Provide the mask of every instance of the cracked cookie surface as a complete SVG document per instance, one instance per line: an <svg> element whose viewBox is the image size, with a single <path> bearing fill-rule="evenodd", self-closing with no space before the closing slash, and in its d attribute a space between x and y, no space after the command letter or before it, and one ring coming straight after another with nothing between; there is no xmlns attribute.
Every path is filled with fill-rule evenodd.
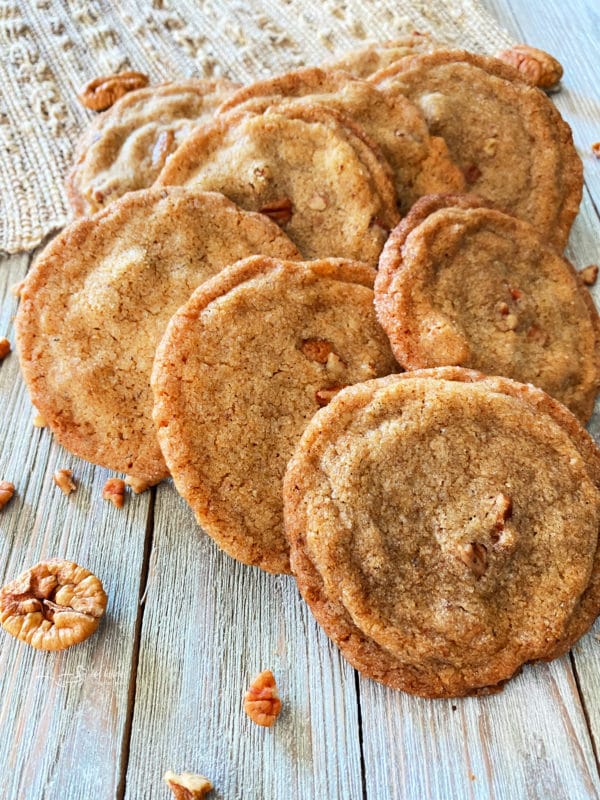
<svg viewBox="0 0 600 800"><path fill-rule="evenodd" d="M256 257L232 266L199 289L173 318L158 349L152 379L155 401L154 417L164 455L178 490L191 506L200 525L229 555L272 572L289 572L288 546L283 529L281 486L286 465L305 426L323 403L317 393L393 372L397 367L385 336L374 315L372 285L375 271L364 265L335 259L296 263Z"/></svg>
<svg viewBox="0 0 600 800"><path fill-rule="evenodd" d="M600 608L598 533L600 522L600 453L589 435L565 408L535 388L457 368L441 368L394 375L344 389L310 422L288 466L284 482L285 524L291 547L291 565L302 594L321 625L351 663L364 674L390 686L428 697L449 697L497 690L527 661L559 657L590 627Z"/></svg>

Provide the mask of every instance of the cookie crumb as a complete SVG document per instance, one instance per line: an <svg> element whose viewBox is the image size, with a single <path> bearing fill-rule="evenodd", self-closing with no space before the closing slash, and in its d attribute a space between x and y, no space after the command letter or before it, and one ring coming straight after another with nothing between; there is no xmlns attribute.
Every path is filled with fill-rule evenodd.
<svg viewBox="0 0 600 800"><path fill-rule="evenodd" d="M47 426L46 421L44 417L41 413L38 413L33 416L32 422L33 426L37 428L43 428Z"/></svg>
<svg viewBox="0 0 600 800"><path fill-rule="evenodd" d="M579 273L583 282L586 286L590 286L594 285L598 277L599 265L593 264L585 268L580 271Z"/></svg>
<svg viewBox="0 0 600 800"><path fill-rule="evenodd" d="M127 475L126 476L124 483L132 489L135 494L139 494L144 492L148 490L152 485L143 479L137 478L133 476Z"/></svg>

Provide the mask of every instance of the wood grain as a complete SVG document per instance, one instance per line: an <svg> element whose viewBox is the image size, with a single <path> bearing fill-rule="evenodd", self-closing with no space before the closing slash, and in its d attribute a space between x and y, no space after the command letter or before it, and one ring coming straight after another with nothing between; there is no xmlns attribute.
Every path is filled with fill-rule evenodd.
<svg viewBox="0 0 600 800"><path fill-rule="evenodd" d="M354 673L316 625L289 576L273 576L243 565L226 556L197 526L191 512L169 482L158 487L154 536L145 604L126 793L128 800L163 798L162 774L167 770L200 772L210 778L216 789L215 797L227 800L257 798L341 798L362 799L358 714ZM266 668L273 669L283 701L283 711L272 729L259 728L246 717L242 708L243 695L255 674Z"/></svg>
<svg viewBox="0 0 600 800"><path fill-rule="evenodd" d="M17 356L14 352L0 364L0 476L15 483L18 492L0 514L0 577L4 583L44 557L66 557L90 569L103 581L110 603L99 631L86 642L61 653L46 653L34 650L0 630L0 762L3 766L0 788L1 798L42 798L84 800L115 797L120 778L122 742L128 715L128 697L134 653L134 638L149 498L149 494L129 499L121 511L101 499L102 487L109 473L71 456L53 441L49 431L32 428L33 411L19 373ZM16 256L0 264L0 334L13 339L11 320L17 303L8 288L24 276L29 258ZM54 484L51 473L64 466L73 470L78 490L66 498Z"/></svg>

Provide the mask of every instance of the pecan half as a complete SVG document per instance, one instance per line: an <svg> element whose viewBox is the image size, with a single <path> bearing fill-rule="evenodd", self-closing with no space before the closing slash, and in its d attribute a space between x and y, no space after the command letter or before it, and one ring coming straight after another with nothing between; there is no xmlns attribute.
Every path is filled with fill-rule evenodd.
<svg viewBox="0 0 600 800"><path fill-rule="evenodd" d="M543 89L549 89L559 82L563 74L563 68L559 61L543 50L523 44L518 44L507 50L499 52L496 57L517 69L526 82Z"/></svg>
<svg viewBox="0 0 600 800"><path fill-rule="evenodd" d="M592 264L585 268L580 271L579 274L584 284L588 286L594 285L597 279L599 270L599 265Z"/></svg>
<svg viewBox="0 0 600 800"><path fill-rule="evenodd" d="M0 510L10 501L14 494L15 488L14 484L10 482L2 480L0 483Z"/></svg>
<svg viewBox="0 0 600 800"><path fill-rule="evenodd" d="M67 495L76 490L76 485L72 478L73 473L72 470L63 468L56 471L53 475L54 483L60 488L63 493Z"/></svg>
<svg viewBox="0 0 600 800"><path fill-rule="evenodd" d="M287 224L292 218L293 210L292 204L290 199L286 197L272 202L266 205L260 209L260 213L267 215L271 219L278 224L281 225Z"/></svg>
<svg viewBox="0 0 600 800"><path fill-rule="evenodd" d="M269 727L274 724L281 710L281 704L274 676L271 670L264 670L254 680L244 697L244 710L251 720L260 726Z"/></svg>
<svg viewBox="0 0 600 800"><path fill-rule="evenodd" d="M3 360L11 351L11 346L9 340L5 338L0 338L0 360Z"/></svg>
<svg viewBox="0 0 600 800"><path fill-rule="evenodd" d="M106 482L103 488L102 497L105 500L112 502L115 507L122 508L124 504L125 486L125 481L119 478L109 478Z"/></svg>
<svg viewBox="0 0 600 800"><path fill-rule="evenodd" d="M146 75L133 71L127 71L113 75L97 77L86 84L79 95L79 99L85 107L95 111L102 111L107 109L128 92L142 88L148 85L150 79Z"/></svg>
<svg viewBox="0 0 600 800"><path fill-rule="evenodd" d="M0 590L0 623L8 633L38 649L47 650L61 650L85 640L96 630L107 605L107 597L98 578L85 569L72 562L60 559L52 559L42 562L29 569Z"/></svg>
<svg viewBox="0 0 600 800"><path fill-rule="evenodd" d="M472 572L475 576L479 578L485 573L487 566L487 548L483 545L477 542L470 542L460 547L458 553L460 559Z"/></svg>
<svg viewBox="0 0 600 800"><path fill-rule="evenodd" d="M175 774L171 771L167 771L164 776L164 780L171 790L176 800L202 800L213 788L212 784L205 776L188 773Z"/></svg>

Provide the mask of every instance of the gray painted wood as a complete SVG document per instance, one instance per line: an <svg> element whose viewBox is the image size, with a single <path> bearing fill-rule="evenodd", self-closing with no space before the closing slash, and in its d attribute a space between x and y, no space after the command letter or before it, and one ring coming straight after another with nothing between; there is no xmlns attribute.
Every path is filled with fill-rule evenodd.
<svg viewBox="0 0 600 800"><path fill-rule="evenodd" d="M362 798L358 717L354 673L324 636L299 597L292 577L273 576L238 563L221 552L197 526L189 509L169 482L158 487L154 535L145 604L126 790L128 800L165 797L162 776L166 769L196 771L209 777L216 787L215 797L232 800L340 798L355 800ZM273 669L283 701L283 710L273 729L260 729L242 712L243 695L255 674L267 668Z"/></svg>
<svg viewBox="0 0 600 800"><path fill-rule="evenodd" d="M128 697L135 654L134 642L149 496L134 497L119 511L100 497L108 473L68 454L52 440L50 432L32 427L33 410L19 373L17 356L14 352L0 364L0 476L15 483L18 493L0 513L0 580L4 583L44 557L66 557L88 568L102 579L109 598L108 611L97 633L86 642L62 653L38 652L0 631L0 794L3 800L115 798L121 774L121 754L129 709ZM17 256L0 263L0 335L13 340L12 321L17 302L8 289L25 275L29 258ZM52 482L52 472L61 467L72 468L79 488L67 498Z"/></svg>

